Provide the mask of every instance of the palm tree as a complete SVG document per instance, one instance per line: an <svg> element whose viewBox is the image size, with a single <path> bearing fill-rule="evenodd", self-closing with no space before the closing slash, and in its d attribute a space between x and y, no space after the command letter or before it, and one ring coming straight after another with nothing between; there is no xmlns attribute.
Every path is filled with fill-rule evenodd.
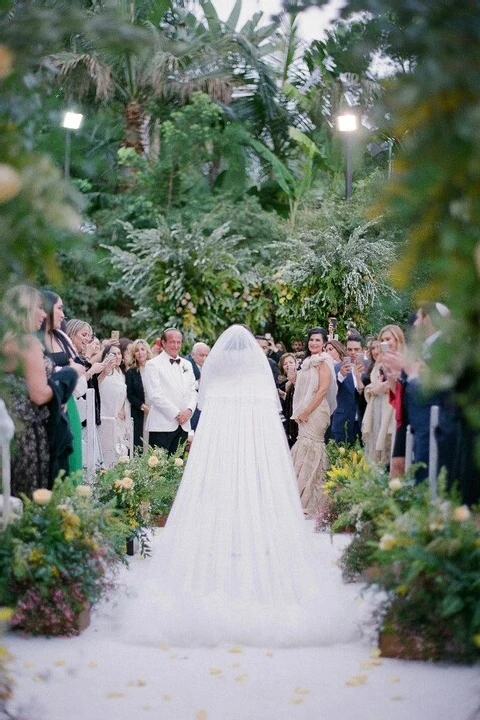
<svg viewBox="0 0 480 720"><path fill-rule="evenodd" d="M222 24L210 2L200 2L206 16L201 20L176 0L133 0L127 3L122 0L115 0L107 5L99 1L91 7L93 33L74 37L70 50L47 57L43 65L54 69L66 92L77 98L88 97L95 102L117 102L123 109L125 128L122 145L143 154L148 149L153 113L160 116L165 113L165 105L174 107L186 103L195 91L200 90L219 103L229 106L236 96L263 103L266 118L272 116L277 90L264 56L271 48L267 40L276 30L276 23L258 28L262 13L258 13L240 29L236 30L242 2L238 0L227 21ZM116 51L106 46L99 30L112 22L112 5L123 23L131 23L131 38L124 38Z"/></svg>

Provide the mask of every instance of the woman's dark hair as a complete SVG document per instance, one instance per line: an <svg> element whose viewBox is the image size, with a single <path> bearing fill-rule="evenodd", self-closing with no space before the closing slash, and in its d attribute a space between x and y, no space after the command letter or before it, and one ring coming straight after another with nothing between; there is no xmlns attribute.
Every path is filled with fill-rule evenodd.
<svg viewBox="0 0 480 720"><path fill-rule="evenodd" d="M101 356L101 361L102 363L105 359L108 353L110 352L112 348L119 349L117 344L107 344L103 349Z"/></svg>
<svg viewBox="0 0 480 720"><path fill-rule="evenodd" d="M53 309L55 305L59 299L59 295L53 291L49 290L43 290L41 291L44 303L44 308L47 315L43 321L40 329L43 331L50 330L53 328Z"/></svg>
<svg viewBox="0 0 480 720"><path fill-rule="evenodd" d="M328 340L328 333L324 328L320 327L314 327L308 331L305 343L305 358L311 356L311 352L308 346L308 343L312 335L317 334L321 335L324 341L324 346Z"/></svg>

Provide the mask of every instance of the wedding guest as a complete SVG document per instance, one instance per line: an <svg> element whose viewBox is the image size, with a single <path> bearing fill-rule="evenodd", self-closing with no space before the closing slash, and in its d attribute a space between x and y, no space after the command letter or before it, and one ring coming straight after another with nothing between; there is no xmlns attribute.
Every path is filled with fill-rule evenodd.
<svg viewBox="0 0 480 720"><path fill-rule="evenodd" d="M77 383L79 377L85 377L85 369L82 363L77 361L77 352L65 332L61 329L65 324L65 316L62 298L53 291L45 290L43 292L45 307L47 315L41 327L42 333L40 337L48 354L52 360L56 370L68 367L74 369L77 375ZM57 458L57 466L51 469L54 477L62 470L67 474L81 470L83 466L82 453L82 426L75 398L70 394L66 406L66 416L72 437L72 451L68 452L69 447L67 443L65 450L65 456ZM51 444L58 444L58 437L55 441L52 435ZM58 423L55 430L59 430Z"/></svg>
<svg viewBox="0 0 480 720"><path fill-rule="evenodd" d="M125 337L121 337L118 342L118 346L120 349L122 356L122 360L120 368L124 375L125 375L128 365L130 355L129 355L132 344L132 339ZM111 344L116 344L115 342Z"/></svg>
<svg viewBox="0 0 480 720"><path fill-rule="evenodd" d="M325 351L329 354L335 364L342 361L345 358L346 352L345 348L341 342L335 339L329 339L325 347Z"/></svg>
<svg viewBox="0 0 480 720"><path fill-rule="evenodd" d="M185 357L191 362L196 382L196 388L198 392L201 375L201 371L204 363L210 351L210 347L205 343L201 342L194 343L190 354ZM200 409L196 406L191 421L191 429L195 432L201 415Z"/></svg>
<svg viewBox="0 0 480 720"><path fill-rule="evenodd" d="M97 428L101 423L101 403L99 387L99 380L105 372L105 364L101 362L91 362L87 357L88 350L93 334L92 328L87 322L77 319L71 319L66 324L66 332L77 352L76 362L81 362L85 368L85 382L80 378L74 392L74 396L76 400L82 425L83 447L83 453L84 465L86 460L86 423L87 419L86 390L89 388L94 390L95 416L95 429L93 434L94 440L95 466L100 469L104 463ZM92 360L97 356L95 345L92 349Z"/></svg>
<svg viewBox="0 0 480 720"><path fill-rule="evenodd" d="M153 355L149 345L144 339L135 339L131 345L127 362L127 370L125 376L127 395L130 405L134 431L134 450L138 453L143 451L144 441L144 428L146 417L149 411L148 403L146 399L143 378L147 361L152 359Z"/></svg>
<svg viewBox="0 0 480 720"><path fill-rule="evenodd" d="M357 441L361 443L361 424L365 407L363 395L364 386L362 380L362 376L366 370L366 366L363 353L363 337L351 327L346 341L346 355L342 362L337 363L335 367L338 388L337 397L337 406L332 418L331 429L331 435L335 442L353 444Z"/></svg>
<svg viewBox="0 0 480 720"><path fill-rule="evenodd" d="M371 342L367 352L369 365L363 378L366 407L362 422L362 438L364 445L366 458L371 462L388 466L390 461L392 435L394 431L394 417L393 408L389 401L389 385L385 369L382 364L382 354L380 346L380 339Z"/></svg>
<svg viewBox="0 0 480 720"><path fill-rule="evenodd" d="M337 384L335 378L334 365L328 354L323 351L327 340L327 331L323 328L318 327L309 330L307 338L307 347L300 371L298 372L293 399L293 418L298 424L298 438L291 450L302 506L306 515L314 517L319 512L322 495L322 488L328 463L325 445L325 433L330 423L330 418L336 407Z"/></svg>
<svg viewBox="0 0 480 720"><path fill-rule="evenodd" d="M39 330L46 316L41 293L35 289L26 285L18 285L7 291L2 303L2 313L8 324L8 328L2 340L1 350L4 360L8 392L5 398L8 410L15 424L15 433L12 446L11 469L11 494L18 497L22 492L30 497L36 489L48 487L49 477L50 454L47 427L49 416L48 403L53 399L53 391L47 380L53 374L54 366L35 333Z"/></svg>
<svg viewBox="0 0 480 720"><path fill-rule="evenodd" d="M149 434L149 444L164 448L171 454L175 452L181 442L186 442L191 428L190 421L197 403L197 394L195 388L195 378L191 363L180 356L183 339L182 333L174 328L168 328L161 335L162 352L158 356L153 358L146 363L144 378L144 386L149 402L150 410L147 419L147 425L146 429Z"/></svg>
<svg viewBox="0 0 480 720"><path fill-rule="evenodd" d="M284 418L284 427L290 448L295 444L298 434L298 423L292 418L293 410L293 401L297 371L297 360L294 353L284 353L280 359L279 364L279 378L277 384L279 394Z"/></svg>
<svg viewBox="0 0 480 720"><path fill-rule="evenodd" d="M102 419L100 438L105 467L109 467L116 462L119 456L127 455L130 444L130 415L125 377L121 369L122 356L120 349L117 345L107 345L102 352L102 360L105 364L105 369L100 384L100 392ZM105 422L106 418L113 419L113 423Z"/></svg>

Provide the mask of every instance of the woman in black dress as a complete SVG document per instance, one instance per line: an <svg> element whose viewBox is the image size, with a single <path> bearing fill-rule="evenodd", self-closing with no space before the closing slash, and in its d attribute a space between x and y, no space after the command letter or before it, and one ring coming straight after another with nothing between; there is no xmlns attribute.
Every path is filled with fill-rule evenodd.
<svg viewBox="0 0 480 720"><path fill-rule="evenodd" d="M143 449L144 422L149 410L146 400L142 377L143 372L147 361L153 357L149 344L143 339L138 339L133 342L129 351L128 366L125 377L127 389L127 397L131 406L131 413L134 425L134 446L135 452L140 453Z"/></svg>

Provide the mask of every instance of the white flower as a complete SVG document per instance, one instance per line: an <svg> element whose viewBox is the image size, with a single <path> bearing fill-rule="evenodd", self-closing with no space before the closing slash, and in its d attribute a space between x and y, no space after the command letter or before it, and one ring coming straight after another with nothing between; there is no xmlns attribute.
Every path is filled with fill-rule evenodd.
<svg viewBox="0 0 480 720"><path fill-rule="evenodd" d="M178 467L182 467L184 464L184 462L182 458L178 457L179 458L175 458L174 463L175 466Z"/></svg>
<svg viewBox="0 0 480 720"><path fill-rule="evenodd" d="M465 505L454 508L453 515L455 520L461 522L465 521L470 518L471 514L469 508Z"/></svg>
<svg viewBox="0 0 480 720"><path fill-rule="evenodd" d="M81 497L88 498L86 497L91 497L92 493L92 488L88 485L80 485L76 487L76 493Z"/></svg>
<svg viewBox="0 0 480 720"><path fill-rule="evenodd" d="M379 548L382 550L389 550L395 547L397 543L395 536L387 533L383 535L379 542Z"/></svg>
<svg viewBox="0 0 480 720"><path fill-rule="evenodd" d="M159 458L154 455L153 455L149 457L148 462L148 466L151 468L158 466L159 462Z"/></svg>
<svg viewBox="0 0 480 720"><path fill-rule="evenodd" d="M47 505L50 501L52 496L52 492L47 489L38 489L33 492L32 498L35 503L39 505Z"/></svg>
<svg viewBox="0 0 480 720"><path fill-rule="evenodd" d="M125 464L129 463L130 459L128 455L120 455L118 459L118 463Z"/></svg>
<svg viewBox="0 0 480 720"><path fill-rule="evenodd" d="M389 482L389 487L392 492L395 492L399 490L403 487L403 482L398 478L392 478Z"/></svg>

